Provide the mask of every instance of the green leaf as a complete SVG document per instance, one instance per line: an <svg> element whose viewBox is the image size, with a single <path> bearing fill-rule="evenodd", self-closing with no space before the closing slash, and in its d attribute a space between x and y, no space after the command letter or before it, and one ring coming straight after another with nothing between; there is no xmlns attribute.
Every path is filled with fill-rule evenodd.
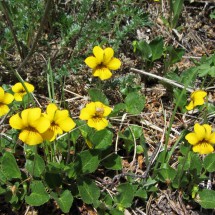
<svg viewBox="0 0 215 215"><path fill-rule="evenodd" d="M146 200L148 196L146 190L145 190L142 188L138 189L135 193L135 196L139 197L145 200Z"/></svg>
<svg viewBox="0 0 215 215"><path fill-rule="evenodd" d="M213 153L212 153L208 155L204 158L203 164L204 168L209 172L214 172L215 170L215 154Z"/></svg>
<svg viewBox="0 0 215 215"><path fill-rule="evenodd" d="M134 193L133 186L129 183L123 183L125 184L120 184L117 188L117 190L119 193L116 197L117 202L122 206L125 208L130 207L132 203L134 197Z"/></svg>
<svg viewBox="0 0 215 215"><path fill-rule="evenodd" d="M116 154L113 154L109 156L104 160L103 159L102 163L105 167L105 168L113 170L121 170L122 168L122 160L120 156Z"/></svg>
<svg viewBox="0 0 215 215"><path fill-rule="evenodd" d="M158 176L161 181L167 183L168 185L171 181L172 182L176 175L176 170L169 166L167 166L158 170Z"/></svg>
<svg viewBox="0 0 215 215"><path fill-rule="evenodd" d="M180 48L173 48L173 46L168 46L167 48L167 52L169 55L169 59L168 57L167 62L168 66L170 66L180 61L185 52L184 49Z"/></svg>
<svg viewBox="0 0 215 215"><path fill-rule="evenodd" d="M20 170L12 153L8 152L6 152L3 154L2 161L2 170L4 174L7 178L9 180L15 178L21 178L21 174Z"/></svg>
<svg viewBox="0 0 215 215"><path fill-rule="evenodd" d="M183 6L184 0L174 0L172 6L173 4L173 18L171 23L171 27L174 28L175 28L178 22L179 17L181 13Z"/></svg>
<svg viewBox="0 0 215 215"><path fill-rule="evenodd" d="M215 207L215 191L213 190L209 190L205 189L203 190L198 192L200 199L197 200L201 206L202 207L206 209L214 209Z"/></svg>
<svg viewBox="0 0 215 215"><path fill-rule="evenodd" d="M140 114L144 107L145 103L145 97L141 95L136 92L132 92L127 95L125 99L126 109L129 113L134 114Z"/></svg>
<svg viewBox="0 0 215 215"><path fill-rule="evenodd" d="M113 133L110 131L106 129L103 129L103 130L95 132L92 136L89 136L90 141L93 143L95 149L105 149L112 145Z"/></svg>
<svg viewBox="0 0 215 215"><path fill-rule="evenodd" d="M69 190L65 190L60 196L59 198L54 197L55 201L56 201L60 208L64 213L68 213L69 212L73 202L73 197L70 191Z"/></svg>
<svg viewBox="0 0 215 215"><path fill-rule="evenodd" d="M35 154L30 161L30 159L25 160L27 161L26 162L25 166L29 173L34 176L36 177L40 177L43 172L45 168L45 164L43 158L42 158L37 154Z"/></svg>
<svg viewBox="0 0 215 215"><path fill-rule="evenodd" d="M109 102L107 98L103 92L99 89L93 88L94 89L89 89L88 92L92 101L94 102L99 101L106 105L109 105Z"/></svg>
<svg viewBox="0 0 215 215"><path fill-rule="evenodd" d="M151 48L150 48L149 44L145 41L142 40L142 41L137 42L136 47L137 50L140 54L144 60L149 60L151 58L152 54Z"/></svg>
<svg viewBox="0 0 215 215"><path fill-rule="evenodd" d="M162 37L158 37L156 38L150 42L149 46L150 46L152 52L152 56L151 60L154 61L160 58L161 58L161 57L163 54L163 48L164 46L163 39Z"/></svg>
<svg viewBox="0 0 215 215"><path fill-rule="evenodd" d="M76 167L78 168L78 171L80 171L84 174L91 173L95 171L99 165L100 159L99 161L98 154L96 151L90 150L84 150L86 151L82 151L79 155L78 164Z"/></svg>
<svg viewBox="0 0 215 215"><path fill-rule="evenodd" d="M48 202L50 198L48 193L47 193L45 188L42 182L40 181L33 181L30 186L31 190L31 194L30 195L25 197L26 203L32 206L38 206L42 205L47 202Z"/></svg>
<svg viewBox="0 0 215 215"><path fill-rule="evenodd" d="M87 178L80 178L78 181L78 189L82 200L87 204L92 204L97 201L100 195L100 190L93 181Z"/></svg>
<svg viewBox="0 0 215 215"><path fill-rule="evenodd" d="M115 105L113 110L109 116L112 117L112 116L116 116L122 112L126 109L126 105L123 103L119 103Z"/></svg>

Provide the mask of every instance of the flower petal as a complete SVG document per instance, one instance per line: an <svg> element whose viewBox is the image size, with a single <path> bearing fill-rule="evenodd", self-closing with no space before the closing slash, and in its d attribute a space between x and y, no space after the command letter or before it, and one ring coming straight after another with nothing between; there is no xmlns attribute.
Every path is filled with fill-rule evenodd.
<svg viewBox="0 0 215 215"><path fill-rule="evenodd" d="M194 148L192 148L194 152L196 152L200 154L208 154L213 152L214 150L213 146L211 144L205 143L200 143L202 144L198 144L194 146L192 147Z"/></svg>
<svg viewBox="0 0 215 215"><path fill-rule="evenodd" d="M10 116L9 122L10 126L15 129L19 129L20 130L24 128L25 126L23 123L23 122L19 114L18 113L16 114L11 117Z"/></svg>
<svg viewBox="0 0 215 215"><path fill-rule="evenodd" d="M205 128L199 124L197 122L194 126L194 131L199 141L201 141L205 138L206 132Z"/></svg>
<svg viewBox="0 0 215 215"><path fill-rule="evenodd" d="M25 94L28 94L25 92L23 93L15 93L14 95L14 99L17 101L22 101Z"/></svg>
<svg viewBox="0 0 215 215"><path fill-rule="evenodd" d="M58 108L56 104L52 103L51 103L47 106L46 110L47 116L51 121L55 119L54 118L56 110L58 110Z"/></svg>
<svg viewBox="0 0 215 215"><path fill-rule="evenodd" d="M29 93L33 92L34 90L34 86L33 85L26 82L24 82L24 84L26 87ZM23 86L23 88L24 88L24 87Z"/></svg>
<svg viewBox="0 0 215 215"><path fill-rule="evenodd" d="M101 47L97 46L96 45L93 49L93 53L97 60L97 63L100 64L103 60L104 55L104 51Z"/></svg>
<svg viewBox="0 0 215 215"><path fill-rule="evenodd" d="M2 101L4 104L9 104L14 100L14 96L13 95L9 93L5 93L4 98Z"/></svg>
<svg viewBox="0 0 215 215"><path fill-rule="evenodd" d="M112 58L110 62L106 65L108 69L109 68L111 70L115 70L119 69L121 65L121 61L117 58Z"/></svg>
<svg viewBox="0 0 215 215"><path fill-rule="evenodd" d="M35 145L39 144L43 142L43 138L42 138L41 134L38 133L38 132L30 130L23 130L19 135L19 139L23 141L25 143L29 145Z"/></svg>
<svg viewBox="0 0 215 215"><path fill-rule="evenodd" d="M201 125L205 128L205 138L203 139L208 140L210 138L212 130L212 127L211 126L207 124L205 124Z"/></svg>
<svg viewBox="0 0 215 215"><path fill-rule="evenodd" d="M102 67L104 68L99 69L95 69L93 72L93 76L98 77L102 80L104 80L109 79L112 75L112 74L108 68Z"/></svg>
<svg viewBox="0 0 215 215"><path fill-rule="evenodd" d="M85 62L87 65L88 66L92 69L96 68L98 64L98 62L96 58L92 56L88 57L85 59Z"/></svg>
<svg viewBox="0 0 215 215"><path fill-rule="evenodd" d="M191 145L196 145L199 141L198 137L197 137L196 133L190 133L186 135L185 138Z"/></svg>
<svg viewBox="0 0 215 215"><path fill-rule="evenodd" d="M92 127L96 129L97 130L101 130L105 128L106 126L107 128L108 122L109 121L104 118L92 118L90 119L89 119L87 123L89 127Z"/></svg>
<svg viewBox="0 0 215 215"><path fill-rule="evenodd" d="M35 123L35 121L37 121L41 116L41 109L39 108L30 108L27 115L24 116L27 117L27 121L30 126L34 127Z"/></svg>
<svg viewBox="0 0 215 215"><path fill-rule="evenodd" d="M4 95L5 93L3 88L1 86L0 88L0 101L1 103L4 99Z"/></svg>
<svg viewBox="0 0 215 215"><path fill-rule="evenodd" d="M86 107L81 110L79 118L82 120L87 120L91 118L95 115L96 111L96 107L94 102L92 102L88 104L87 103Z"/></svg>
<svg viewBox="0 0 215 215"><path fill-rule="evenodd" d="M10 109L9 108L7 105L1 104L0 105L0 117L8 113Z"/></svg>
<svg viewBox="0 0 215 215"><path fill-rule="evenodd" d="M114 54L114 50L112 48L108 47L109 48L104 49L104 56L103 63L104 65L108 64L111 59L113 58Z"/></svg>
<svg viewBox="0 0 215 215"><path fill-rule="evenodd" d="M194 106L203 105L204 103L204 97L208 94L206 92L201 90L196 90L198 91L193 92L191 96L192 99L193 97L194 105Z"/></svg>
<svg viewBox="0 0 215 215"><path fill-rule="evenodd" d="M68 110L57 110L55 114L55 116L54 120L57 125L58 123L58 122L63 120L67 118L68 116L69 118L69 114Z"/></svg>
<svg viewBox="0 0 215 215"><path fill-rule="evenodd" d="M23 87L21 83L19 83L21 82L17 83L13 86L12 85L12 90L15 94L16 93L23 91L24 88Z"/></svg>
<svg viewBox="0 0 215 215"><path fill-rule="evenodd" d="M56 134L55 133L52 129L49 129L47 130L43 133L41 134L44 140L47 140L52 141L56 138Z"/></svg>
<svg viewBox="0 0 215 215"><path fill-rule="evenodd" d="M207 140L209 143L214 144L215 144L215 132L213 132Z"/></svg>
<svg viewBox="0 0 215 215"><path fill-rule="evenodd" d="M194 109L194 105L193 101L189 101L191 102L186 106L184 107L189 111Z"/></svg>
<svg viewBox="0 0 215 215"><path fill-rule="evenodd" d="M66 119L59 121L61 122L58 122L59 127L64 131L67 132L73 129L75 126L76 125L74 121L69 117L65 118Z"/></svg>
<svg viewBox="0 0 215 215"><path fill-rule="evenodd" d="M34 127L39 133L43 133L49 128L50 124L50 120L45 117L41 116L40 118L31 123L32 127Z"/></svg>

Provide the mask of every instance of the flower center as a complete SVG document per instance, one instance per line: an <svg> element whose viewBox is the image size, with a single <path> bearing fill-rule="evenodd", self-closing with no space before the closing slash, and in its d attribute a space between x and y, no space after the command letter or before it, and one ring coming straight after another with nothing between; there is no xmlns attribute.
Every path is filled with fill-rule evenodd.
<svg viewBox="0 0 215 215"><path fill-rule="evenodd" d="M102 107L96 107L96 111L93 117L93 118L97 118L95 119L99 118L103 118L104 110L104 108Z"/></svg>

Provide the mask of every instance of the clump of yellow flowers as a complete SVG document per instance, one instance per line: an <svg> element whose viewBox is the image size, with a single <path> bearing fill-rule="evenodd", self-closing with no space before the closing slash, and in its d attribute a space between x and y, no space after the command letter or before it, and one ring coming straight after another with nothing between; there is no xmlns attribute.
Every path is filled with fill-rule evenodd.
<svg viewBox="0 0 215 215"><path fill-rule="evenodd" d="M10 126L15 129L20 130L19 137L20 140L29 145L36 145L41 143L45 140L49 140L52 141L56 138L58 134L62 134L64 131L67 132L73 129L76 125L73 120L69 116L68 110L59 110L55 104L48 104L46 113L42 113L41 108L29 108L24 110L20 113L18 113L12 116L9 121Z"/></svg>

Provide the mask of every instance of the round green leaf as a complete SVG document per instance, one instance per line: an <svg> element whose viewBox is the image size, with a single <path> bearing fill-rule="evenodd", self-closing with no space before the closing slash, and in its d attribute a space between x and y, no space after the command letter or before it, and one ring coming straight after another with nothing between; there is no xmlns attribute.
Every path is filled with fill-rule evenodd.
<svg viewBox="0 0 215 215"><path fill-rule="evenodd" d="M137 114L141 113L142 109L143 110L145 103L145 97L136 92L131 92L133 93L129 93L125 99L126 109L129 113L133 114Z"/></svg>
<svg viewBox="0 0 215 215"><path fill-rule="evenodd" d="M215 170L215 154L213 153L212 153L208 155L204 158L203 164L204 168L209 172L214 172Z"/></svg>
<svg viewBox="0 0 215 215"><path fill-rule="evenodd" d="M78 189L81 197L84 202L88 204L92 204L97 201L100 195L100 190L93 181L87 178L80 178L78 182Z"/></svg>
<svg viewBox="0 0 215 215"><path fill-rule="evenodd" d="M31 184L30 189L31 187L31 193L30 195L25 197L26 203L32 206L38 206L42 205L47 202L50 198L48 193L47 193L45 188L42 182L40 181L33 181Z"/></svg>
<svg viewBox="0 0 215 215"><path fill-rule="evenodd" d="M208 209L214 209L215 207L215 191L211 190L203 189L205 190L203 190L198 193L200 198L200 200L198 200L199 203L203 208Z"/></svg>

